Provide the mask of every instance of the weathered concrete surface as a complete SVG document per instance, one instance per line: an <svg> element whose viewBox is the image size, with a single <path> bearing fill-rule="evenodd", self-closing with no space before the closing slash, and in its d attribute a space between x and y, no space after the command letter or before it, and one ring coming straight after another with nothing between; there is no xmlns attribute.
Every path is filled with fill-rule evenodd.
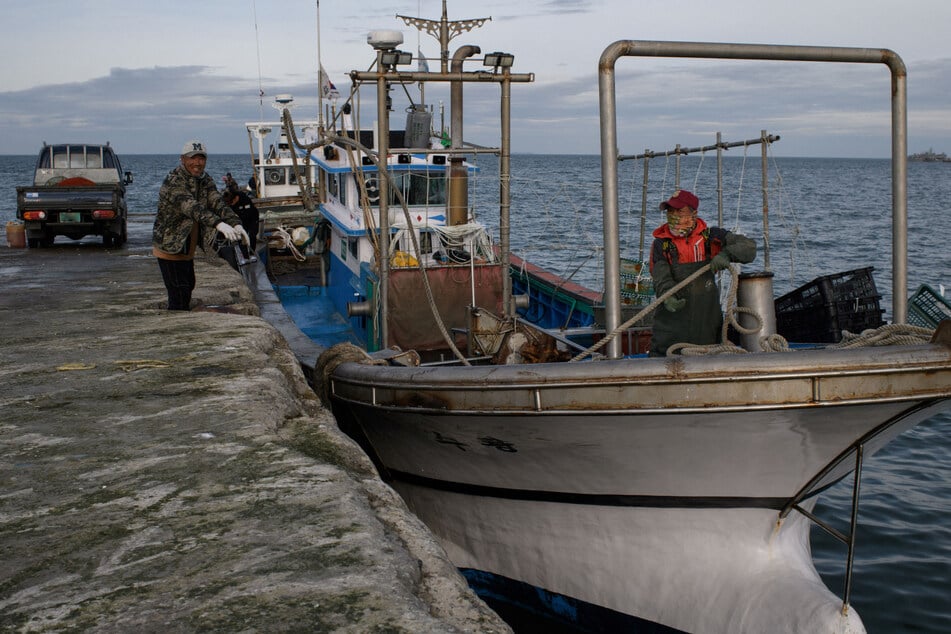
<svg viewBox="0 0 951 634"><path fill-rule="evenodd" d="M225 305L245 314L197 311L175 314L158 308L165 295L157 266L143 236L123 250L106 250L94 240L36 250L0 248L0 484L0 630L26 632L59 631L123 632L127 631L502 632L509 629L470 592L433 538L390 488L383 484L362 452L340 432L308 387L284 339L260 317L239 274L215 261L199 261L197 298L206 306Z"/></svg>

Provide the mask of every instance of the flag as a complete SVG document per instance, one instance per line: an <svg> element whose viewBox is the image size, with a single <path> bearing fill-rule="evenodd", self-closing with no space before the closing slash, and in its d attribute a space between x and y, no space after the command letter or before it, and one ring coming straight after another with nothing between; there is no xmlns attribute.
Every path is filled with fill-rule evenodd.
<svg viewBox="0 0 951 634"><path fill-rule="evenodd" d="M330 80L328 75L321 64L320 71L320 85L321 95L323 98L336 99L340 96L334 84Z"/></svg>
<svg viewBox="0 0 951 634"><path fill-rule="evenodd" d="M418 63L418 72L429 72L429 68L428 63L421 51L421 49L418 49L418 55L417 59Z"/></svg>

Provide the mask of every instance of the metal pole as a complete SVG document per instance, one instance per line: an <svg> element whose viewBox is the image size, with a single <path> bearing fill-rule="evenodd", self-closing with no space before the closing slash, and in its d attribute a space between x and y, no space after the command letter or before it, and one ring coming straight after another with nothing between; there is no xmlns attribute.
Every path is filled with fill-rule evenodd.
<svg viewBox="0 0 951 634"><path fill-rule="evenodd" d="M717 197L718 219L718 226L722 227L724 223L723 200L723 179L722 160L723 156L721 143L722 135L718 130L716 134L717 179Z"/></svg>
<svg viewBox="0 0 951 634"><path fill-rule="evenodd" d="M608 333L614 332L621 323L620 290L620 262L617 166L617 125L616 116L614 60L609 57L606 50L599 63L599 89L601 158L604 258L604 282L605 328ZM621 339L615 336L605 347L605 353L608 358L615 359L621 357Z"/></svg>
<svg viewBox="0 0 951 634"><path fill-rule="evenodd" d="M764 142L761 144L762 170L761 180L762 200L763 235L764 247L764 266L766 271L771 271L770 258L769 208L768 181L768 156L767 149L768 143L766 140L768 137L766 130L761 130L761 136Z"/></svg>
<svg viewBox="0 0 951 634"><path fill-rule="evenodd" d="M640 237L639 258L640 262L644 262L644 256L646 233L647 203L649 180L649 162L650 158L645 156L643 160L643 173L642 196L642 206L640 232Z"/></svg>
<svg viewBox="0 0 951 634"><path fill-rule="evenodd" d="M675 150L670 150L666 152L655 152L649 149L645 150L644 154L632 155L619 155L618 160L622 161L634 159L640 159L646 156L652 158L662 155L668 155L677 152L683 155L687 155L692 153L701 152L717 149L717 144L686 149L681 147ZM763 142L762 136L757 138L743 141L720 143L719 146L725 149L759 144ZM780 136L776 135L770 135L767 139L770 143L780 140Z"/></svg>
<svg viewBox="0 0 951 634"><path fill-rule="evenodd" d="M891 70L892 88L892 193L893 217L893 323L906 324L908 291L907 280L907 73L900 56L889 51L891 55L884 60Z"/></svg>
<svg viewBox="0 0 951 634"><path fill-rule="evenodd" d="M510 163L511 155L510 143L511 129L511 83L504 80L501 84L501 132L499 165L500 179L500 245L502 261L503 281L503 309L505 317L513 317L515 312L512 303L512 281L510 271L510 207L511 173ZM509 76L511 71L507 68L502 69L503 79Z"/></svg>
<svg viewBox="0 0 951 634"><path fill-rule="evenodd" d="M615 68L616 61L623 56L652 57L701 58L859 63L883 63L889 67L891 74L892 194L893 241L892 245L893 283L893 322L905 323L907 315L907 71L901 58L893 51L886 49L747 44L619 40L605 48L599 61L599 102L601 110L602 174L602 188L605 235L605 307L608 314L614 306L618 314L606 316L606 323L617 326L620 316L619 302L607 296L612 289L617 290L619 281L610 279L609 274L617 276L618 262L611 263L609 258L617 256L618 249L609 245L608 227L617 227L617 189L616 182L618 154L617 150ZM609 351L616 348L609 344Z"/></svg>
<svg viewBox="0 0 951 634"><path fill-rule="evenodd" d="M855 467L854 474L850 520L850 530L847 543L847 556L846 575L842 609L843 615L847 612L851 594L856 536L857 530L857 523L861 476L864 458L864 444L859 444L856 448Z"/></svg>
<svg viewBox="0 0 951 634"><path fill-rule="evenodd" d="M389 135L388 112L386 101L388 90L388 84L382 64L382 50L378 54L378 67L380 72L377 78L377 126L378 136L377 143L378 161L379 225L380 230L379 241L380 304L381 308L380 333L381 349L389 348L388 319L389 243L388 194L388 182L387 159L389 147Z"/></svg>
<svg viewBox="0 0 951 634"><path fill-rule="evenodd" d="M681 162L680 144L677 144L675 150L675 189L680 189ZM666 197L666 193L662 194Z"/></svg>

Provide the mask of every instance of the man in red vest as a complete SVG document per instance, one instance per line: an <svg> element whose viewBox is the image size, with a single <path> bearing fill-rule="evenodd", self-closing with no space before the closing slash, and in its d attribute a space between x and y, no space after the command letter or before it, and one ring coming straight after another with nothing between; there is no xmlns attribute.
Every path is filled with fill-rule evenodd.
<svg viewBox="0 0 951 634"><path fill-rule="evenodd" d="M705 265L712 262L710 269L668 299L654 312L650 356L665 356L669 347L678 343L709 345L719 343L723 320L719 292L714 273L729 267L731 262L750 263L756 256L756 245L754 241L742 235L717 227L709 227L698 215L699 199L690 191L678 190L666 201L660 204L660 209L666 211L667 221L653 232L654 240L651 251L650 268L655 293L658 297Z"/></svg>

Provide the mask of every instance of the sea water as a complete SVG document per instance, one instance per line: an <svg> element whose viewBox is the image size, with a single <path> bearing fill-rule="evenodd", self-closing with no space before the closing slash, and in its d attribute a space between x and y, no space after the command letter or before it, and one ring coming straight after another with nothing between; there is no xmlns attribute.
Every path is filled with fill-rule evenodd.
<svg viewBox="0 0 951 634"><path fill-rule="evenodd" d="M700 215L710 224L719 224L755 239L760 247L757 257L744 271L766 270L764 243L769 242L769 268L774 274L774 292L779 296L820 276L871 266L887 321L891 319L891 168L888 160L769 157L764 205L760 153L733 149L723 161L719 189L715 156L687 156L680 160L654 159L648 163L646 191L642 161L623 161L619 167L619 202L622 257L643 260L650 246L650 232L664 220L657 205L678 187L694 191L700 198ZM861 487L851 601L871 633L951 633L951 413L943 413L906 432L865 462ZM600 291L603 286L599 156L513 155L512 160L512 244L514 253ZM908 294L923 284L951 288L951 251L948 247L947 207L951 198L951 163L908 163ZM133 171L135 181L128 189L130 224L145 232L152 225L161 181L179 158L167 155L120 155L124 170ZM0 156L0 226L15 218L15 186L31 184L35 156ZM816 527L812 536L814 560L828 587L841 596L845 586L846 547ZM497 231L499 193L496 161L482 157L470 200L480 220ZM853 486L849 478L822 495L815 513L840 530L847 530ZM227 171L241 184L251 175L249 158L244 155L211 155L207 169L219 184Z"/></svg>

